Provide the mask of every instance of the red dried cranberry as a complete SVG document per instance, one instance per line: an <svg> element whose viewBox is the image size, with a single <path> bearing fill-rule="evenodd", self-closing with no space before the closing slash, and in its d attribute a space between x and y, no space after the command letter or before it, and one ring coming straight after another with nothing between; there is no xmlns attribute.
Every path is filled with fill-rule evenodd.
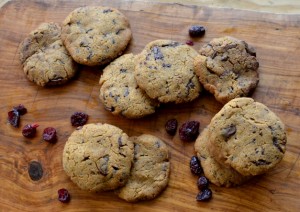
<svg viewBox="0 0 300 212"><path fill-rule="evenodd" d="M167 121L165 125L166 132L170 135L173 136L176 134L177 127L178 123L176 119L171 119Z"/></svg>
<svg viewBox="0 0 300 212"><path fill-rule="evenodd" d="M22 132L22 133L24 137L31 138L35 136L36 134L36 128L40 125L36 124L28 124L24 126Z"/></svg>
<svg viewBox="0 0 300 212"><path fill-rule="evenodd" d="M194 42L190 40L188 40L187 39L186 44L192 46L194 45Z"/></svg>
<svg viewBox="0 0 300 212"><path fill-rule="evenodd" d="M67 189L63 188L61 189L59 189L58 192L58 200L61 202L66 203L70 201L70 195Z"/></svg>
<svg viewBox="0 0 300 212"><path fill-rule="evenodd" d="M17 128L18 126L19 128L20 117L19 112L15 110L11 110L13 111L9 111L8 114L8 121L12 126Z"/></svg>
<svg viewBox="0 0 300 212"><path fill-rule="evenodd" d="M209 183L208 179L204 176L200 176L197 182L198 187L200 190L208 187Z"/></svg>
<svg viewBox="0 0 300 212"><path fill-rule="evenodd" d="M209 188L205 188L203 189L202 189L200 193L198 193L197 197L196 195L196 200L199 201L207 201L211 199L212 197L212 192Z"/></svg>
<svg viewBox="0 0 300 212"><path fill-rule="evenodd" d="M203 171L199 160L196 156L192 156L191 160L190 161L190 169L193 174L198 175L198 176L202 174Z"/></svg>
<svg viewBox="0 0 300 212"><path fill-rule="evenodd" d="M180 139L183 141L195 141L199 134L199 129L200 123L197 121L189 121L187 122L186 122L180 127L179 132Z"/></svg>
<svg viewBox="0 0 300 212"><path fill-rule="evenodd" d="M204 35L205 33L205 28L202 26L198 25L194 25L190 27L189 30L189 35L192 37L200 37Z"/></svg>
<svg viewBox="0 0 300 212"><path fill-rule="evenodd" d="M71 117L71 122L72 126L76 126L76 127L85 125L86 124L88 119L88 115L82 112L75 112Z"/></svg>
<svg viewBox="0 0 300 212"><path fill-rule="evenodd" d="M43 138L45 141L52 142L52 143L56 141L57 140L56 129L52 127L47 127L49 128L45 128L43 132Z"/></svg>
<svg viewBox="0 0 300 212"><path fill-rule="evenodd" d="M19 115L23 115L27 113L27 110L24 105L20 104L17 106L13 107L13 110L17 111L19 114Z"/></svg>

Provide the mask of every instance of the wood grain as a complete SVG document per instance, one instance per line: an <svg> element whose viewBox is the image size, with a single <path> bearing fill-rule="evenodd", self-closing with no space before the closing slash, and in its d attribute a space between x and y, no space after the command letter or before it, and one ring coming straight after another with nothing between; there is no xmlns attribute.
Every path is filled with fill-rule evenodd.
<svg viewBox="0 0 300 212"><path fill-rule="evenodd" d="M0 211L126 211L297 211L300 207L300 153L300 58L300 15L277 15L229 9L217 9L176 4L157 4L122 1L66 1L10 1L0 11L0 83L1 87L0 104L0 118L1 122L0 133ZM243 39L256 47L260 64L260 83L253 95L254 99L265 104L281 118L286 125L288 140L286 155L281 163L270 173L257 177L243 186L229 189L212 186L213 198L209 203L196 203L195 198L198 191L196 184L197 178L189 172L189 158L194 155L193 144L179 141L178 135L171 137L165 133L164 124L170 118L177 118L180 124L188 120L200 120L202 129L208 124L215 113L222 107L210 94L206 93L192 103L177 105L163 105L154 115L138 120L130 120L113 116L100 104L98 97L99 87L98 83L103 67L81 67L81 71L73 81L64 86L53 88L41 88L26 80L19 62L17 49L20 42L27 34L41 23L47 21L62 22L68 13L77 7L84 5L105 5L119 8L130 20L133 38L126 52L139 53L146 44L155 39L171 39L183 42L189 39L187 31L191 24L202 24L208 29L205 38L195 40L195 50L213 38L228 35ZM79 190L68 178L63 171L61 161L63 147L68 137L74 129L70 124L70 115L76 111L83 111L90 115L89 123L96 122L105 122L118 126L131 136L147 133L155 135L166 141L171 153L171 178L168 188L155 200L131 204L118 199L113 192L94 194ZM21 118L21 126L34 122L39 123L38 134L35 138L30 140L22 137L21 128L15 129L7 123L7 112L15 105L23 103L28 109L28 113ZM34 160L41 162L44 170L44 177L38 181L32 181L27 173L28 163ZM42 141L41 136L43 128L54 125L58 131L58 143L49 144ZM69 204L62 204L57 199L57 191L61 188L67 188L73 197Z"/></svg>

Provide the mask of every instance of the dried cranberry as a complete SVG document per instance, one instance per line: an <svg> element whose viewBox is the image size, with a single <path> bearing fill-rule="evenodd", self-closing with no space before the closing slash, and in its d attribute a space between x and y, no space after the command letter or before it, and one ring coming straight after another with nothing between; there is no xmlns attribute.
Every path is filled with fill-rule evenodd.
<svg viewBox="0 0 300 212"><path fill-rule="evenodd" d="M180 139L183 141L195 141L199 134L199 129L200 123L197 121L189 121L187 122L186 122L180 127L179 132Z"/></svg>
<svg viewBox="0 0 300 212"><path fill-rule="evenodd" d="M190 161L190 168L192 173L196 175L200 175L203 171L199 160L196 156L192 156L191 160Z"/></svg>
<svg viewBox="0 0 300 212"><path fill-rule="evenodd" d="M197 182L198 187L200 190L204 188L207 188L209 184L209 183L208 179L204 176L200 176Z"/></svg>
<svg viewBox="0 0 300 212"><path fill-rule="evenodd" d="M75 112L71 117L71 122L72 126L76 126L76 127L85 125L86 124L88 119L88 115L82 112Z"/></svg>
<svg viewBox="0 0 300 212"><path fill-rule="evenodd" d="M8 114L8 122L13 126L17 128L18 126L19 128L20 117L19 112L15 110L11 110L13 111L9 111Z"/></svg>
<svg viewBox="0 0 300 212"><path fill-rule="evenodd" d="M58 200L61 202L66 203L70 201L70 195L67 189L63 188L61 189L59 189L58 192Z"/></svg>
<svg viewBox="0 0 300 212"><path fill-rule="evenodd" d="M45 128L43 132L43 139L46 141L51 142L55 142L57 140L56 129L52 127L47 127L49 128Z"/></svg>
<svg viewBox="0 0 300 212"><path fill-rule="evenodd" d="M212 192L209 188L205 188L203 189L202 189L200 193L198 193L197 197L196 195L196 200L199 201L207 201L211 199L212 197Z"/></svg>
<svg viewBox="0 0 300 212"><path fill-rule="evenodd" d="M31 138L35 136L36 134L36 128L40 125L36 124L28 124L24 126L22 132L22 133L24 137Z"/></svg>
<svg viewBox="0 0 300 212"><path fill-rule="evenodd" d="M202 26L198 25L194 25L190 27L189 30L189 35L192 37L200 37L204 35L205 33L205 28Z"/></svg>
<svg viewBox="0 0 300 212"><path fill-rule="evenodd" d="M194 42L190 40L189 40L185 42L187 43L185 44L192 46L194 45Z"/></svg>
<svg viewBox="0 0 300 212"><path fill-rule="evenodd" d="M20 104L17 106L13 107L13 110L17 111L19 114L19 115L23 115L27 113L27 110L24 105Z"/></svg>
<svg viewBox="0 0 300 212"><path fill-rule="evenodd" d="M165 125L166 132L170 135L174 136L176 133L178 123L176 119L171 119L167 121Z"/></svg>

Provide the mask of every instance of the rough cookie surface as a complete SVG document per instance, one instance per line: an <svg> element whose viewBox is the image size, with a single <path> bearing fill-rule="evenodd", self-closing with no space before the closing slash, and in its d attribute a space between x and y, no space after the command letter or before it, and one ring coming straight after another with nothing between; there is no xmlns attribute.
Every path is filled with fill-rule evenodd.
<svg viewBox="0 0 300 212"><path fill-rule="evenodd" d="M149 43L137 57L135 71L135 77L139 86L152 98L164 103L171 102L179 103L191 101L198 97L201 90L200 84L194 71L193 61L198 54L194 49L184 44L168 40L156 40Z"/></svg>
<svg viewBox="0 0 300 212"><path fill-rule="evenodd" d="M237 98L227 103L213 118L210 124L209 130L210 132L210 141L209 150L218 162L233 168L241 174L245 176L263 174L272 168L282 160L286 149L286 135L284 125L278 117L264 105L249 98Z"/></svg>
<svg viewBox="0 0 300 212"><path fill-rule="evenodd" d="M112 190L124 185L126 183L130 173L131 166L133 162L133 143L129 140L127 135L120 129L114 126L107 124L88 124L79 129L74 131L69 138L65 145L63 153L63 167L66 173L71 179L76 184L83 190L96 191L103 191Z"/></svg>
<svg viewBox="0 0 300 212"><path fill-rule="evenodd" d="M81 64L92 66L105 64L110 62L124 51L131 38L131 32L127 18L120 12L116 9L107 7L83 7L75 9L74 11L70 13L63 23L62 32L62 39L66 47L75 61Z"/></svg>
<svg viewBox="0 0 300 212"><path fill-rule="evenodd" d="M224 104L234 98L248 96L256 87L259 81L259 76L257 71L259 64L256 58L256 53L254 49L245 42L232 37L228 36L214 39L208 44L203 46L199 51L201 55L196 58L194 62L195 67L195 71L204 87L206 89L213 94L218 101Z"/></svg>
<svg viewBox="0 0 300 212"><path fill-rule="evenodd" d="M128 118L140 118L147 115L151 114L155 112L155 107L159 106L158 102L148 97L148 95L142 90L138 86L134 77L135 56L132 54L127 54L118 58L109 64L103 71L103 73L100 79L100 83L101 87L99 96L101 101L104 105L106 109L116 115L120 114Z"/></svg>
<svg viewBox="0 0 300 212"><path fill-rule="evenodd" d="M197 139L195 143L195 150L199 159L205 175L209 180L209 181L218 186L223 186L228 187L241 185L242 184L250 178L249 176L244 176L237 172L237 171L230 167L226 167L217 162L214 158L210 153L208 149L209 143L209 135L208 130L209 126L205 128Z"/></svg>
<svg viewBox="0 0 300 212"><path fill-rule="evenodd" d="M20 60L23 66L24 72L29 80L41 86L49 86L62 84L66 82L74 76L77 70L77 64L74 62L64 46L60 38L61 34L61 28L58 24L54 23L43 23L35 30L30 33L23 41L20 45L19 50L20 56Z"/></svg>
<svg viewBox="0 0 300 212"><path fill-rule="evenodd" d="M170 171L170 164L168 156L168 150L166 145L163 141L156 137L151 135L144 134L138 137L134 137L130 138L134 143L134 164L127 184L118 191L118 196L123 199L129 202L133 202L141 200L149 200L154 198L160 194L164 190L168 184Z"/></svg>

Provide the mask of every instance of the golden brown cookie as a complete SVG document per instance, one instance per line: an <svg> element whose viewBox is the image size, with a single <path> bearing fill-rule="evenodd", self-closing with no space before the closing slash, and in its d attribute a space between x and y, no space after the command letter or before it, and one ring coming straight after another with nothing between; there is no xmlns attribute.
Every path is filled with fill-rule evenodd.
<svg viewBox="0 0 300 212"><path fill-rule="evenodd" d="M79 128L72 133L65 145L63 153L63 167L66 173L71 179L76 184L83 190L94 191L104 191L116 189L122 186L126 183L130 173L131 166L133 162L133 143L129 140L127 135L120 129L114 126L107 124L89 124L85 125L81 128Z"/></svg>
<svg viewBox="0 0 300 212"><path fill-rule="evenodd" d="M63 22L62 31L62 38L66 47L75 61L81 64L91 66L106 64L108 63L121 54L125 49L131 38L131 32L128 19L119 11L117 9L106 7L96 7L89 6L78 8L71 12Z"/></svg>
<svg viewBox="0 0 300 212"><path fill-rule="evenodd" d="M232 37L228 36L214 39L208 44L203 46L199 51L200 55L196 58L194 62L196 74L199 76L199 80L203 84L204 88L210 92L215 96L216 100L224 104L234 98L248 96L256 87L259 81L259 76L257 71L259 64L256 58L256 53L254 49L244 41L242 41Z"/></svg>
<svg viewBox="0 0 300 212"><path fill-rule="evenodd" d="M286 148L286 139L287 141L284 125L278 117L264 105L249 98L244 97L234 99L227 103L213 118L209 126L209 131L210 135L209 140L210 141L209 150L218 162L234 169L244 176L259 175L265 173L279 163L283 158Z"/></svg>
<svg viewBox="0 0 300 212"><path fill-rule="evenodd" d="M61 37L61 28L58 24L54 23L42 23L38 28L33 31L24 39L20 45L19 50L20 56L20 60L23 66L24 72L29 80L41 86L48 86L64 84L68 81L74 76L77 71L77 64L73 61L71 57L65 48L60 37Z"/></svg>
<svg viewBox="0 0 300 212"><path fill-rule="evenodd" d="M195 143L195 150L200 161L201 165L203 169L204 175L208 178L210 182L218 186L223 186L228 187L237 186L242 184L247 181L251 177L242 175L231 167L226 167L217 162L214 158L210 153L208 149L209 144L210 146L209 139L210 141L209 134L209 125L208 127L204 129L198 137Z"/></svg>
<svg viewBox="0 0 300 212"><path fill-rule="evenodd" d="M155 108L160 104L158 102L152 99L142 90L138 86L134 77L135 56L132 54L126 54L116 59L107 66L103 71L100 81L101 88L99 97L105 108L111 112L115 115L120 115L124 116L128 118L140 118L155 112Z"/></svg>
<svg viewBox="0 0 300 212"><path fill-rule="evenodd" d="M134 164L129 178L127 184L123 187L117 192L119 197L129 202L134 202L142 200L148 200L152 199L156 197L165 189L168 184L170 171L170 165L167 146L163 141L156 137L151 135L144 134L144 135L129 138L134 142Z"/></svg>
<svg viewBox="0 0 300 212"><path fill-rule="evenodd" d="M194 49L187 45L169 40L155 40L146 45L143 51L137 56L135 70L135 77L139 86L152 98L164 103L170 102L181 103L191 101L198 97L201 90L200 84L194 71L193 61L198 54Z"/></svg>

